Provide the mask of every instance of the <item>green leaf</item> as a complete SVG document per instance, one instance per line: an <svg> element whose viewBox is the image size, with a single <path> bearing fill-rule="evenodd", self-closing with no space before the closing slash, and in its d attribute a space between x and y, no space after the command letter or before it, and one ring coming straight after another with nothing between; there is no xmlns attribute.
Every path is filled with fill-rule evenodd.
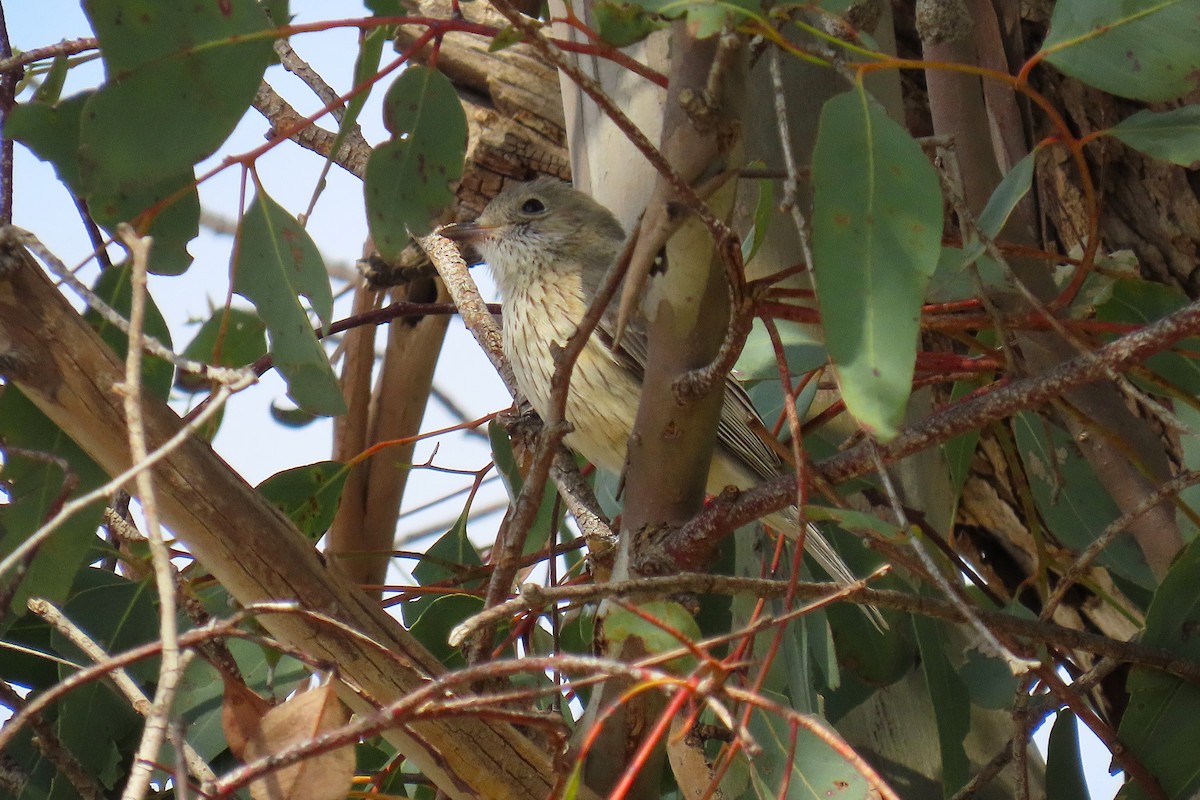
<svg viewBox="0 0 1200 800"><path fill-rule="evenodd" d="M400 0L365 0L366 7L376 16L399 16L404 15L405 11Z"/></svg>
<svg viewBox="0 0 1200 800"><path fill-rule="evenodd" d="M963 745L970 728L970 702L967 690L947 658L942 634L934 620L914 615L912 621L921 658L921 664L936 718L942 763L942 778L944 797L950 798L967 782L970 772L970 763Z"/></svg>
<svg viewBox="0 0 1200 800"><path fill-rule="evenodd" d="M1035 502L1049 533L1069 548L1078 552L1090 545L1121 512L1070 435L1036 414L1022 412L1014 417L1013 424L1016 442ZM1157 583L1140 549L1127 533L1114 539L1098 558L1098 562L1123 577L1146 589L1153 589Z"/></svg>
<svg viewBox="0 0 1200 800"><path fill-rule="evenodd" d="M435 69L415 65L405 70L390 87L384 102L384 122L393 137L374 150L367 165L364 190L370 232L384 259L397 259L412 234L423 234L430 230L434 218L454 200L451 185L461 177L467 137L466 117L452 83Z"/></svg>
<svg viewBox="0 0 1200 800"><path fill-rule="evenodd" d="M814 209L813 216L813 247L816 284L825 337L847 408L867 431L884 441L894 436L904 417L915 365L921 306L941 251L942 203L937 175L916 141L860 88L830 99L823 108L813 159Z"/></svg>
<svg viewBox="0 0 1200 800"><path fill-rule="evenodd" d="M225 367L240 367L250 365L267 352L266 328L261 319L253 312L237 308L217 309L210 318L204 322L182 354L184 358L203 363ZM181 371L176 378L176 387L189 393L208 389L211 383L197 375Z"/></svg>
<svg viewBox="0 0 1200 800"><path fill-rule="evenodd" d="M107 81L87 104L81 127L81 172L88 190L109 192L126 187L158 183L164 176L179 174L210 154L226 139L251 103L273 54L270 26L264 12L254 0L227 0L197 3L186 0L85 0L84 8L99 39Z"/></svg>
<svg viewBox="0 0 1200 800"><path fill-rule="evenodd" d="M1148 155L1193 169L1200 166L1200 105L1193 104L1163 112L1143 110L1135 114L1108 130L1107 134Z"/></svg>
<svg viewBox="0 0 1200 800"><path fill-rule="evenodd" d="M306 427L316 421L319 417L301 408L288 407L279 405L273 402L269 409L270 416L276 422L285 427L299 429Z"/></svg>
<svg viewBox="0 0 1200 800"><path fill-rule="evenodd" d="M256 487L270 502L285 513L302 533L315 542L326 532L333 521L349 470L343 463L333 461L324 461L282 471L268 478Z"/></svg>
<svg viewBox="0 0 1200 800"><path fill-rule="evenodd" d="M34 93L33 100L38 103L54 104L59 100L70 65L70 59L65 55L60 54L54 58L42 82Z"/></svg>
<svg viewBox="0 0 1200 800"><path fill-rule="evenodd" d="M789 375L800 375L824 366L828 359L824 346L811 335L811 327L778 319L775 323L782 344ZM775 351L768 332L761 320L755 319L741 354L734 368L735 373L741 381L759 380L779 382L779 372Z"/></svg>
<svg viewBox="0 0 1200 800"><path fill-rule="evenodd" d="M701 632L693 616L680 603L669 601L650 601L638 604L637 608L650 619L619 606L610 607L602 621L603 635L614 653L620 653L629 640L633 640L634 652L641 654L659 654L676 650L688 642L700 641ZM667 663L664 668L682 674L690 672L697 665L692 655L683 655Z"/></svg>
<svg viewBox="0 0 1200 800"><path fill-rule="evenodd" d="M0 505L0 556L7 556L57 513L62 504L103 484L108 477L75 443L41 412L16 386L6 385L0 393L0 438L9 448L22 448L33 453L44 454L46 458L33 458L8 450L0 470L7 502ZM11 609L18 615L26 614L26 602L30 596L44 597L58 604L65 599L81 568L94 554L97 529L105 502L101 498L66 520L37 550L12 599ZM78 485L68 493L69 481L78 481Z"/></svg>
<svg viewBox="0 0 1200 800"><path fill-rule="evenodd" d="M356 60L353 74L354 88L365 84L378 72L380 60L384 43L389 40L391 31L386 27L381 26L374 29L362 39L359 55ZM330 165L335 154L339 153L349 133L353 129L374 85L371 84L352 97L347 104L329 153L326 168Z"/></svg>
<svg viewBox="0 0 1200 800"><path fill-rule="evenodd" d="M192 259L186 248L188 243L198 235L200 207L192 170L188 168L141 186L87 194L88 207L97 222L112 235L118 222L130 222L163 199L174 196L179 198L159 212L145 231L154 241L148 269L157 274L180 274L186 270ZM79 153L81 116L93 92L87 92L65 99L53 106L37 103L22 104L14 108L6 124L6 134L25 143L40 159L52 163L59 178L73 194L83 197L86 193L80 173Z"/></svg>
<svg viewBox="0 0 1200 800"><path fill-rule="evenodd" d="M1036 162L1036 149L1019 161L1003 178L992 194L977 220L978 233L982 233L987 239L994 239L1000 234L1014 209L1030 190ZM973 263L984 254L987 247L974 230L970 230L968 246L964 249L963 264Z"/></svg>
<svg viewBox="0 0 1200 800"><path fill-rule="evenodd" d="M465 666L466 662L459 650L450 646L448 641L451 631L459 624L483 609L483 600L477 596L461 594L449 594L430 599L422 603L423 611L410 628L410 632L435 658L448 667L454 668Z"/></svg>
<svg viewBox="0 0 1200 800"><path fill-rule="evenodd" d="M328 325L332 316L332 293L327 273L319 252L307 233L292 216L259 187L254 201L243 218L234 266L233 290L254 304L270 335L273 363L288 383L288 396L308 412L323 415L337 415L345 412L345 404L328 359L310 324L298 297L304 295L323 324Z"/></svg>
<svg viewBox="0 0 1200 800"><path fill-rule="evenodd" d="M1076 718L1072 712L1066 709L1059 711L1049 737L1046 768L1046 796L1061 800L1090 800L1091 796L1087 789L1080 753Z"/></svg>
<svg viewBox="0 0 1200 800"><path fill-rule="evenodd" d="M129 755L141 721L124 698L103 681L94 681L67 694L58 705L56 727L62 744L80 761L84 768L107 783L124 776L124 767L113 774L121 760ZM64 615L95 639L107 652L115 653L158 639L159 631L153 585L148 582L135 583L108 572L86 568L80 575L77 589L63 607ZM89 659L56 629L51 634L51 645L55 652L77 663L90 663ZM129 667L134 677L148 683L156 675L156 664L143 662ZM76 672L74 668L61 665L60 677L65 678Z"/></svg>
<svg viewBox="0 0 1200 800"><path fill-rule="evenodd" d="M949 303L978 297L980 282L985 289L1005 286L1008 282L1007 270L1002 264L983 254L973 244L970 250L975 254L974 258L968 258L968 251L953 247L943 248L926 297L927 303ZM978 284L970 267L973 262L979 277Z"/></svg>
<svg viewBox="0 0 1200 800"><path fill-rule="evenodd" d="M749 762L750 777L757 797L763 800L778 798L786 800L823 800L834 797L846 800L863 800L870 796L869 787L864 777L843 757L806 728L797 726L793 748L791 722L776 714L755 707L748 724L751 735L763 751ZM786 707L791 705L786 697L767 691L761 691L766 698ZM813 724L823 724L821 720L810 718ZM786 778L788 791L781 794Z"/></svg>
<svg viewBox="0 0 1200 800"><path fill-rule="evenodd" d="M454 525L425 551L424 555L411 572L418 585L423 587L441 583L451 583L462 574L464 569L482 566L483 562L467 534L466 523L470 509L468 505L463 511ZM405 624L411 626L431 603L428 597L418 597L403 604L401 610ZM479 578L461 583L464 588L472 589L477 588L483 583Z"/></svg>
<svg viewBox="0 0 1200 800"><path fill-rule="evenodd" d="M489 52L498 52L518 43L524 39L524 33L518 29L511 25L506 25L498 30L487 47Z"/></svg>
<svg viewBox="0 0 1200 800"><path fill-rule="evenodd" d="M1115 281L1108 301L1096 307L1096 317L1103 321L1148 324L1155 322L1187 305L1191 301L1178 289L1156 282L1137 279ZM1200 366L1196 359L1172 352L1162 352L1144 361L1144 366L1161 376L1190 395L1200 394ZM1200 338L1191 338L1176 344L1177 348L1194 352L1200 350ZM1156 391L1162 391L1156 387L1151 387Z"/></svg>
<svg viewBox="0 0 1200 800"><path fill-rule="evenodd" d="M839 662L844 672L852 672L857 679L874 688L890 685L900 680L914 668L917 658L916 646L905 614L888 610L879 610L889 627L880 631L858 606L839 602L826 608ZM906 592L910 588L893 573L871 582L874 588ZM858 574L865 574L869 570L861 570L857 564L851 563L851 569ZM854 552L854 548L847 548L848 554Z"/></svg>
<svg viewBox="0 0 1200 800"><path fill-rule="evenodd" d="M758 199L755 208L753 226L748 236L742 241L743 262L749 264L757 253L765 241L769 227L776 209L775 196L775 186L773 181L761 180L756 182L758 194ZM762 168L766 165L761 161L757 161L748 166L752 168Z"/></svg>
<svg viewBox="0 0 1200 800"><path fill-rule="evenodd" d="M665 27L665 22L650 15L643 6L633 3L616 0L597 0L590 5L595 26L600 38L607 43L620 48L626 47L642 40L655 31Z"/></svg>
<svg viewBox="0 0 1200 800"><path fill-rule="evenodd" d="M132 301L131 266L127 263L112 267L101 274L93 288L94 292L125 319L129 319ZM143 353L142 366L143 387L154 397L165 402L169 396L174 370L173 365L158 357ZM84 314L84 318L121 360L126 359L128 351L128 336L120 329L104 320L98 313L89 308ZM151 296L147 295L146 299L144 333L153 337L169 349L172 345L169 327Z"/></svg>
<svg viewBox="0 0 1200 800"><path fill-rule="evenodd" d="M1195 758L1195 742L1200 739L1200 686L1153 669L1135 666L1128 681L1130 700L1119 729L1119 738L1128 750L1157 777L1168 797L1192 797L1200 788L1200 760ZM1166 649L1183 659L1195 662L1200 660L1200 598L1196 588L1200 583L1200 538L1191 542L1173 564L1155 593L1148 610L1141 643L1148 647ZM1131 780L1119 794L1120 800L1140 800L1146 796L1140 786Z"/></svg>
<svg viewBox="0 0 1200 800"><path fill-rule="evenodd" d="M12 108L5 122L5 136L27 145L40 160L52 164L60 180L76 194L82 194L82 181L79 174L78 154L80 121L83 107L93 93L85 92L65 99L53 105L37 102L21 103Z"/></svg>
<svg viewBox="0 0 1200 800"><path fill-rule="evenodd" d="M868 537L875 536L895 541L899 540L905 533L903 529L875 515L850 509L844 509L822 506L811 505L805 507L805 514L808 521L813 523L832 522L847 531L860 532Z"/></svg>
<svg viewBox="0 0 1200 800"><path fill-rule="evenodd" d="M94 192L88 196L88 206L96 222L111 233L120 222L137 222L139 228L144 221L140 215L164 201L173 198L170 203L157 212L145 232L153 241L148 267L150 272L163 275L178 275L184 273L192 263L192 257L187 250L188 243L197 237L199 232L200 202L193 171L188 168L148 184L122 188L109 192Z"/></svg>
<svg viewBox="0 0 1200 800"><path fill-rule="evenodd" d="M524 479L516 462L510 439L503 426L493 420L488 425L488 435L492 450L494 461L511 499L515 502L524 485ZM522 550L523 555L529 555L547 546L551 535L561 520L555 518L555 508L558 495L556 484L548 479L535 517L526 534Z"/></svg>
<svg viewBox="0 0 1200 800"><path fill-rule="evenodd" d="M971 463L981 437L981 430L974 429L951 439L943 447L955 499L961 497L962 491L969 476ZM955 383L951 390L950 403L955 403L980 387L974 382L961 381Z"/></svg>
<svg viewBox="0 0 1200 800"><path fill-rule="evenodd" d="M1200 38L1200 18L1193 0L1061 0L1055 4L1050 29L1041 51L1049 62L1068 75L1111 94L1152 102L1166 101L1185 95L1200 86L1200 51L1195 45Z"/></svg>

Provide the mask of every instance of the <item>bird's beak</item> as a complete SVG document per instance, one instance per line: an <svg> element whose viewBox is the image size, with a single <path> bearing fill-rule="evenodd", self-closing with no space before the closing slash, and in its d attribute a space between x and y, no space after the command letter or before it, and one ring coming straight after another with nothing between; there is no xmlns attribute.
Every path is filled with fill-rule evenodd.
<svg viewBox="0 0 1200 800"><path fill-rule="evenodd" d="M476 222L465 222L461 223L454 223L444 226L438 231L439 235L461 244L477 244L490 238L495 230L494 226L481 225Z"/></svg>
<svg viewBox="0 0 1200 800"><path fill-rule="evenodd" d="M490 238L494 231L494 226L483 226L475 222L465 222L445 225L437 231L438 234L457 243L462 251L468 266L475 266L482 263L482 257L478 251L478 245Z"/></svg>

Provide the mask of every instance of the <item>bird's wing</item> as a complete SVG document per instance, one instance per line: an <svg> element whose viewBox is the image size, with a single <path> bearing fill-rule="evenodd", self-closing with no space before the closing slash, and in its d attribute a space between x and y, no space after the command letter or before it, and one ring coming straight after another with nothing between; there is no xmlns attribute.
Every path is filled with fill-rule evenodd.
<svg viewBox="0 0 1200 800"><path fill-rule="evenodd" d="M729 451L740 463L747 466L759 480L765 481L780 474L782 470L782 461L754 430L751 423L756 423L759 430L764 429L764 425L751 400L731 374L727 377L721 415L718 425L718 445ZM607 313L595 332L620 365L634 374L640 384L643 380L647 355L647 337L644 318L631 319L617 348L612 347L613 338L611 333L615 320Z"/></svg>

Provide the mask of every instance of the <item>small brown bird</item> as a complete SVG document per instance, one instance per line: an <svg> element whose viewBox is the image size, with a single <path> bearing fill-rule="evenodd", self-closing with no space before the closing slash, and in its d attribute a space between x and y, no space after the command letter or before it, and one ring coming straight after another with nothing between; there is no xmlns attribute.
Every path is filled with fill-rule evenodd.
<svg viewBox="0 0 1200 800"><path fill-rule="evenodd" d="M551 342L563 347L575 331L624 244L626 233L612 213L587 195L556 179L542 178L506 188L488 204L476 222L446 226L440 233L456 241L470 243L492 270L504 301L503 343L519 389L541 416L548 415L554 361ZM636 416L644 372L646 339L644 319L631 320L616 351L611 346L615 313L606 316L589 339L573 368L565 415L574 430L565 437L566 444L600 468L620 475L625 463L627 443ZM707 482L707 492L717 494L730 484L744 490L784 473L782 461L752 430L747 421L759 419L747 395L732 377L727 380L716 448ZM805 541L812 555L838 582L853 582L854 576L816 528L810 525ZM768 516L765 523L794 537L799 525L795 507Z"/></svg>

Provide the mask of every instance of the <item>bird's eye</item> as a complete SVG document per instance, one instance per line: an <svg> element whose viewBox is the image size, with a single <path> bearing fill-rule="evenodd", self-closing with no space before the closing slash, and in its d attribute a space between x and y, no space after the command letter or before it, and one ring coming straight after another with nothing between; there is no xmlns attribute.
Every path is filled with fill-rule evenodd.
<svg viewBox="0 0 1200 800"><path fill-rule="evenodd" d="M531 214L536 214L544 212L546 210L545 205L540 199L534 198L530 198L524 202L521 208L524 213Z"/></svg>

